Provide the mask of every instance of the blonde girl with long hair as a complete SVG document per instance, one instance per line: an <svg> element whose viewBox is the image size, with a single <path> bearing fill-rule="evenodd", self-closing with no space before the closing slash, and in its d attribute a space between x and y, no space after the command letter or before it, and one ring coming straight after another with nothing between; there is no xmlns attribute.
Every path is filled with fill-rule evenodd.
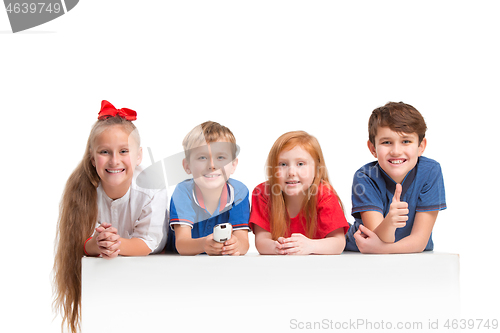
<svg viewBox="0 0 500 333"><path fill-rule="evenodd" d="M267 181L257 186L254 190L252 196L252 208L249 222L255 234L255 241L256 247L260 254L278 254L282 255L303 254L339 254L343 251L345 244L344 236L349 227L344 215L342 203L329 181L328 174L321 148L316 138L303 131L296 131L286 133L279 137L270 150L266 164L267 170Z"/></svg>
<svg viewBox="0 0 500 333"><path fill-rule="evenodd" d="M142 153L138 131L132 121L136 119L136 112L127 108L117 109L109 102L103 100L97 121L93 126L88 139L83 159L68 179L61 202L56 241L56 252L54 264L54 309L62 315L62 330L66 326L73 333L80 331L81 309L81 260L84 255L112 259L119 255L130 256L141 256L161 251L164 245L163 226L165 222L167 201L166 190L155 190L140 188L134 180L141 170L139 166L142 160Z"/></svg>

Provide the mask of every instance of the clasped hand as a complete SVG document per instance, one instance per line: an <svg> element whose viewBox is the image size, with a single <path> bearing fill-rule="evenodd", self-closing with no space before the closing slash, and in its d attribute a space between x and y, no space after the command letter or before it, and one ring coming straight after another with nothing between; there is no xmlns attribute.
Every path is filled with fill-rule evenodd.
<svg viewBox="0 0 500 333"><path fill-rule="evenodd" d="M120 237L117 232L116 228L112 227L112 225L108 223L103 223L98 227L96 229L96 242L100 252L101 256L106 259L111 259L117 257L120 251L119 247L121 243L120 241Z"/></svg>
<svg viewBox="0 0 500 333"><path fill-rule="evenodd" d="M308 238L304 235L299 233L294 233L289 238L279 237L275 244L275 248L276 254L285 255L306 255L312 253L312 240Z"/></svg>

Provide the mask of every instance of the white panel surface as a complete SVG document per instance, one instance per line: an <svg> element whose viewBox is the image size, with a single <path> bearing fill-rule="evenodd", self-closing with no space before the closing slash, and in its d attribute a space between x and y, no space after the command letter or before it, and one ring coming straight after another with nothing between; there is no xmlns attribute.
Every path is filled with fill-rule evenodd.
<svg viewBox="0 0 500 333"><path fill-rule="evenodd" d="M415 330L425 331L431 323L441 318L458 318L460 309L459 284L459 256L455 254L429 253L398 255L365 255L347 252L339 256L263 256L251 254L241 257L211 257L204 255L189 257L162 255L143 257L122 257L109 261L97 258L83 258L83 293L82 308L84 333L119 329L125 332L146 332L189 331L282 332L313 328L324 330L360 331L375 329L396 329L397 325L414 325Z"/></svg>

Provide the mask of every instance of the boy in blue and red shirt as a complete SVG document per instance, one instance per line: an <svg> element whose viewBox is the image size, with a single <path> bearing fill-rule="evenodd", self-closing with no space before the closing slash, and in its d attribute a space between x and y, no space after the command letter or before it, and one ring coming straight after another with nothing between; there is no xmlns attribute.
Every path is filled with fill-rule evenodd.
<svg viewBox="0 0 500 333"><path fill-rule="evenodd" d="M446 208L444 182L439 162L422 156L427 144L425 134L427 127L421 114L412 105L390 102L373 111L369 121L369 135L368 148L377 161L366 164L355 173L352 189L352 214L355 219L346 236L346 250L367 253L413 253L433 249L432 230L439 211Z"/></svg>
<svg viewBox="0 0 500 333"><path fill-rule="evenodd" d="M184 138L183 145L186 157L183 161L183 167L187 174L192 174L193 178L179 183L172 195L170 207L170 230L167 247L167 252L173 251L185 255L193 255L204 253L211 255L243 255L248 251L249 245L248 237L249 203L249 191L243 183L229 178L236 168L238 162L236 141L232 132L227 128L215 122L210 121L197 126ZM231 223L233 232L230 239L221 244L213 240L213 230L214 226L222 223Z"/></svg>

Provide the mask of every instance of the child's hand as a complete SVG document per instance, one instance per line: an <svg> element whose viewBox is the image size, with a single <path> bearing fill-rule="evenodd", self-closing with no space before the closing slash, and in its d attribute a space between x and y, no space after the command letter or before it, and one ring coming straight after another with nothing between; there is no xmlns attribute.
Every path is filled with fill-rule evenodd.
<svg viewBox="0 0 500 333"><path fill-rule="evenodd" d="M231 238L223 243L223 246L221 250L221 254L224 255L232 255L239 256L240 252L238 251L240 243L237 237L233 234Z"/></svg>
<svg viewBox="0 0 500 333"><path fill-rule="evenodd" d="M285 238L283 237L279 237L277 241L274 241L275 249L275 253L281 255L285 255L287 254L285 249L284 248L284 242Z"/></svg>
<svg viewBox="0 0 500 333"><path fill-rule="evenodd" d="M354 235L355 241L358 248L361 253L373 253L371 254L380 253L384 253L383 247L386 245L375 233L363 225L361 224L358 230Z"/></svg>
<svg viewBox="0 0 500 333"><path fill-rule="evenodd" d="M308 238L302 234L298 233L294 233L288 238L283 239L282 244L282 248L286 254L295 255L307 255L313 253L312 240Z"/></svg>
<svg viewBox="0 0 500 333"><path fill-rule="evenodd" d="M389 221L389 225L390 225L396 228L400 228L406 226L406 222L408 219L408 212L409 214L408 205L406 202L401 202L400 199L402 191L402 187L401 184L396 184L396 188L390 207L390 209L385 219Z"/></svg>
<svg viewBox="0 0 500 333"><path fill-rule="evenodd" d="M213 240L213 234L208 235L210 236L205 237L205 242L203 247L205 252L209 255L221 255L222 253L222 248L224 244L223 243L219 243Z"/></svg>
<svg viewBox="0 0 500 333"><path fill-rule="evenodd" d="M119 248L121 242L119 241L120 237L117 233L116 228L113 228L111 224L107 223L103 223L99 227L95 228L97 233L96 242L102 257L106 259L111 259L117 257L120 251Z"/></svg>

